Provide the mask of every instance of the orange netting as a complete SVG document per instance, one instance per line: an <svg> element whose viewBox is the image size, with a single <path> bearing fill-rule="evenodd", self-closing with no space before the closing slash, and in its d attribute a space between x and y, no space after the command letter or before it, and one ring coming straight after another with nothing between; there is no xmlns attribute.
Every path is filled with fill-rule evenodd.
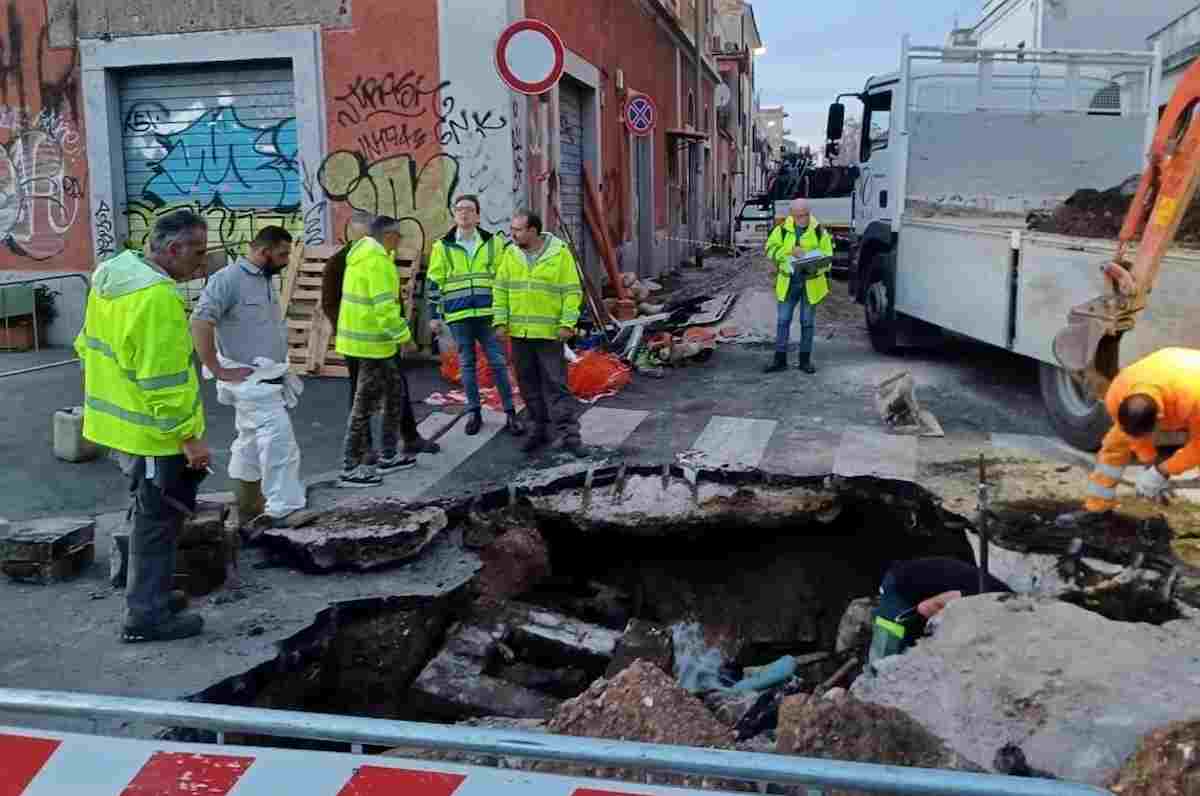
<svg viewBox="0 0 1200 796"><path fill-rule="evenodd" d="M596 350L583 352L577 361L568 365L568 386L574 395L584 400L591 400L618 392L632 381L632 371L614 355ZM461 384L461 368L457 351L443 337L441 341L440 370L442 377L453 384ZM478 384L483 389L495 387L495 378L481 345L476 344L476 360ZM515 394L520 391L513 364L511 341L506 339L502 343L508 365L509 378Z"/></svg>

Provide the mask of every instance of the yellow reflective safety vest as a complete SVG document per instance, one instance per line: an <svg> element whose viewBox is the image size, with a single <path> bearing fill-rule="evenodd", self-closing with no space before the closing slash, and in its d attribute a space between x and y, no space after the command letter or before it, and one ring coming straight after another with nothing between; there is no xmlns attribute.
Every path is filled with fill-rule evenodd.
<svg viewBox="0 0 1200 796"><path fill-rule="evenodd" d="M579 321L583 292L575 261L568 247L558 238L548 233L542 233L543 250L531 265L523 250L515 244L508 245L502 252L496 274L493 292L494 326L507 326L511 338L556 339L560 328L574 328Z"/></svg>
<svg viewBox="0 0 1200 796"><path fill-rule="evenodd" d="M83 436L92 442L128 454L142 456L171 456L180 454L183 440L204 437L205 423L185 303L173 281L146 263L139 252L127 251L102 263L95 272L87 301L85 322L73 346L83 366L85 400Z"/></svg>
<svg viewBox="0 0 1200 796"><path fill-rule="evenodd" d="M429 292L434 319L442 318L451 323L475 317L491 317L493 313L493 286L498 257L507 243L502 237L477 229L480 242L472 258L463 246L458 243L456 230L452 229L448 234L433 244L428 268Z"/></svg>
<svg viewBox="0 0 1200 796"><path fill-rule="evenodd" d="M795 226L795 220L790 215L771 232L765 247L766 255L777 264L776 295L779 302L785 301L788 294L792 272L791 255L794 248L798 245L806 252L818 250L830 258L833 253L833 243L831 235L811 213L808 225L803 234L798 237ZM828 274L832 265L823 268L806 281L805 289L809 303L815 305L824 300L829 291Z"/></svg>
<svg viewBox="0 0 1200 796"><path fill-rule="evenodd" d="M394 259L381 243L370 237L364 237L355 242L347 255L335 345L336 351L347 356L370 359L386 359L395 355L400 345L412 341L412 335L403 315L399 295L399 280Z"/></svg>

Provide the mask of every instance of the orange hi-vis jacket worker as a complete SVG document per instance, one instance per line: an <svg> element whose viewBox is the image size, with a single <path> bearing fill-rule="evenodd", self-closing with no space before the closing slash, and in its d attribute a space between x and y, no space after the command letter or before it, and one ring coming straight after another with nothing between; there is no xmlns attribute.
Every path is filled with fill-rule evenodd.
<svg viewBox="0 0 1200 796"><path fill-rule="evenodd" d="M1116 487L1125 467L1135 457L1148 468L1137 480L1138 494L1147 497L1159 497L1166 493L1168 477L1186 472L1200 464L1200 351L1182 348L1166 348L1139 360L1121 371L1108 390L1104 403L1115 424L1105 437L1089 482L1085 509L1094 513L1117 508ZM1155 431L1188 433L1188 444L1164 462L1157 464L1157 451L1153 437ZM1136 396L1143 396L1153 402L1152 411L1156 409L1153 427L1138 429L1136 419L1130 418L1130 407L1145 400Z"/></svg>

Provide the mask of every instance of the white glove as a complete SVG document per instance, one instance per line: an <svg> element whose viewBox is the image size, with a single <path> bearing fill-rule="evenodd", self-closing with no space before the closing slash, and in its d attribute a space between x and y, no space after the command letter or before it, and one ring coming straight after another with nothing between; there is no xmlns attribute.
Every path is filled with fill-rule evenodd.
<svg viewBox="0 0 1200 796"><path fill-rule="evenodd" d="M1165 498L1169 491L1169 479L1165 476L1154 466L1148 466L1136 477L1135 484L1136 492L1138 496L1154 500Z"/></svg>

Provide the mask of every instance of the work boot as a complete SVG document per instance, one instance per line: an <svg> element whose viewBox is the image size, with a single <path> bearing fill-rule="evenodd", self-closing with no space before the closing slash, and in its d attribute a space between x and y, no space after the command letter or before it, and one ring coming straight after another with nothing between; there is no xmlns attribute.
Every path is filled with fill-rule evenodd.
<svg viewBox="0 0 1200 796"><path fill-rule="evenodd" d="M773 362L764 369L763 373L772 373L784 371L787 367L786 354L777 352L774 356Z"/></svg>
<svg viewBox="0 0 1200 796"><path fill-rule="evenodd" d="M515 411L506 412L506 430L514 436L520 436L524 435L526 430L524 425L518 417Z"/></svg>
<svg viewBox="0 0 1200 796"><path fill-rule="evenodd" d="M244 481L239 479L234 481L235 493L238 515L238 523L243 526L248 525L252 519L265 512L265 496L261 493L261 481Z"/></svg>
<svg viewBox="0 0 1200 796"><path fill-rule="evenodd" d="M522 452L531 453L535 451L549 443L549 436L544 426L535 426L534 430L521 447Z"/></svg>
<svg viewBox="0 0 1200 796"><path fill-rule="evenodd" d="M181 589L175 589L170 592L168 596L168 611L173 614L178 614L186 610L189 605L189 598L186 592Z"/></svg>
<svg viewBox="0 0 1200 796"><path fill-rule="evenodd" d="M407 455L415 455L420 453L435 454L441 451L440 445L437 442L420 437L414 440L405 442L403 448L403 453Z"/></svg>
<svg viewBox="0 0 1200 796"><path fill-rule="evenodd" d="M474 436L478 434L482 427L482 418L480 409L471 412L465 428L465 434L468 436Z"/></svg>
<svg viewBox="0 0 1200 796"><path fill-rule="evenodd" d="M198 635L203 632L204 621L202 617L196 614L185 612L181 612L172 616L156 625L148 627L138 627L124 626L121 640L126 643L134 643L177 640L192 637Z"/></svg>
<svg viewBox="0 0 1200 796"><path fill-rule="evenodd" d="M816 370L815 366L811 363L811 353L800 353L797 364L797 368L803 372L809 374L815 374Z"/></svg>

